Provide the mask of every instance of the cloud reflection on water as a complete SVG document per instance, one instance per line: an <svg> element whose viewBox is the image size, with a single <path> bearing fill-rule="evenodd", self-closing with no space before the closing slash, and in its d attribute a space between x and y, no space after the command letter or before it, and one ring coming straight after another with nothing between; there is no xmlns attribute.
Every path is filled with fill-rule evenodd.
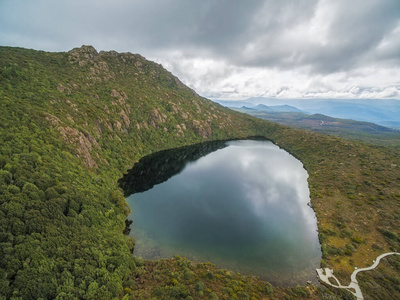
<svg viewBox="0 0 400 300"><path fill-rule="evenodd" d="M162 247L172 248L186 256L193 255L198 258L203 257L229 268L230 263L257 269L261 276L272 272L292 273L298 268L308 266L313 273L320 257L315 214L308 205L309 195L307 180L308 176L300 161L270 142L262 141L234 141L228 143L228 147L216 151L188 164L181 173L143 193L133 195L128 200L133 212L134 227L133 234L138 230L151 237Z"/></svg>

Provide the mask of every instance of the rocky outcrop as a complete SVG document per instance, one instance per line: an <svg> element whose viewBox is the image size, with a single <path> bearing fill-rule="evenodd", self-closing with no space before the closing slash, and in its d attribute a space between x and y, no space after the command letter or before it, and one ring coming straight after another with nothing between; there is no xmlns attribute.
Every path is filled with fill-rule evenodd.
<svg viewBox="0 0 400 300"><path fill-rule="evenodd" d="M69 127L65 127L59 126L58 129L64 140L67 143L74 145L76 150L76 156L82 159L85 164L90 168L97 168L98 166L96 162L92 157L90 153L91 149L94 147L100 148L97 142L93 137L88 134L84 134L76 129Z"/></svg>
<svg viewBox="0 0 400 300"><path fill-rule="evenodd" d="M118 114L121 119L115 122L116 127L118 131L122 131L126 132L130 126L131 122L129 115L131 111L131 108L128 102L129 99L127 95L124 91L117 91L116 89L112 89L111 92L111 96L115 98L112 102L113 105L117 107L120 110Z"/></svg>
<svg viewBox="0 0 400 300"><path fill-rule="evenodd" d="M184 137L185 133L184 135L184 130L186 130L186 126L183 124L179 125L176 125L176 133L177 131L176 135L179 137Z"/></svg>
<svg viewBox="0 0 400 300"><path fill-rule="evenodd" d="M106 61L100 61L101 56L104 55L105 52L98 53L95 48L91 46L86 46L84 45L79 48L75 48L68 52L68 61L72 64L76 64L81 67L89 66L89 72L88 77L92 82L96 82L107 81L115 78L115 74L109 67Z"/></svg>
<svg viewBox="0 0 400 300"><path fill-rule="evenodd" d="M44 115L46 120L50 123L51 128L58 126L61 122L61 120L55 116L45 112L43 112Z"/></svg>
<svg viewBox="0 0 400 300"><path fill-rule="evenodd" d="M66 53L66 57L73 72L80 75L76 79L61 81L55 87L60 97L51 100L53 116L49 114L45 116L51 127L59 131L64 141L75 148L73 152L90 168L96 168L100 161L96 157L94 149L104 142L114 143L126 139L128 135L141 135L148 131L157 131L156 136L162 131L173 135L178 138L199 138L205 140L210 139L213 134L212 128L223 128L230 125L231 120L221 118L222 112L218 109L214 111L217 106L198 96L178 79L160 65L148 61L143 57L137 54L108 51L97 52L92 46L82 46ZM107 147L119 147L104 144L104 152Z"/></svg>
<svg viewBox="0 0 400 300"><path fill-rule="evenodd" d="M201 136L204 138L207 138L211 136L212 132L210 125L206 122L202 122L197 120L193 120L192 123L196 132Z"/></svg>
<svg viewBox="0 0 400 300"><path fill-rule="evenodd" d="M166 114L159 111L160 110L156 108L152 110L151 111L149 115L148 124L153 127L156 128L161 124L166 122L167 120L167 116Z"/></svg>
<svg viewBox="0 0 400 300"><path fill-rule="evenodd" d="M68 52L69 56L68 59L70 63L78 63L81 67L86 65L91 61L97 59L98 55L99 55L95 48L91 46L88 46L84 45L79 48L75 48Z"/></svg>
<svg viewBox="0 0 400 300"><path fill-rule="evenodd" d="M69 144L74 146L75 154L78 158L81 158L84 163L90 168L97 168L98 166L96 162L92 157L90 151L95 147L101 149L95 138L88 133L84 133L74 128L67 126L57 117L51 114L47 113L43 113L46 120L50 123L50 127L56 129L61 135L65 143ZM67 116L67 119L74 123L74 122L71 116Z"/></svg>

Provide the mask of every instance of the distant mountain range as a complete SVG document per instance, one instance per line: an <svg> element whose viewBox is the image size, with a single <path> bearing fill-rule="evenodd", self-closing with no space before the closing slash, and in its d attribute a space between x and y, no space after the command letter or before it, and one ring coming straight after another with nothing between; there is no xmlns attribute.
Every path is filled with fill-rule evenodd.
<svg viewBox="0 0 400 300"><path fill-rule="evenodd" d="M259 111L272 112L302 112L302 111L293 106L287 105L283 105L269 106L261 104L258 105L253 108L254 109Z"/></svg>
<svg viewBox="0 0 400 300"><path fill-rule="evenodd" d="M310 130L315 132L347 138L355 140L360 140L379 145L400 145L400 130L383 126L371 122L359 121L348 119L335 118L320 113L314 114L306 113L290 105L270 106L259 104L253 107L243 106L239 108L235 107L231 107L231 109L284 125Z"/></svg>
<svg viewBox="0 0 400 300"><path fill-rule="evenodd" d="M247 108L254 108L260 110L259 105L270 107L276 107L289 106L300 111L312 114L321 114L336 118L357 120L358 121L372 122L384 126L400 129L400 100L374 99L280 99L258 98L251 98L241 101L224 101L220 100L216 101L222 105L230 107L235 107L239 108L244 106Z"/></svg>

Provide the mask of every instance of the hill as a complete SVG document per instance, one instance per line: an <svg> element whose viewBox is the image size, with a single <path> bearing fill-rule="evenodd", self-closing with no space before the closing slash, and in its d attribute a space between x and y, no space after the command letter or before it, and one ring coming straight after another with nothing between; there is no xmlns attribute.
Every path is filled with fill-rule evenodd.
<svg viewBox="0 0 400 300"><path fill-rule="evenodd" d="M205 141L264 136L300 159L308 171L311 202L316 212L323 257L321 265L334 268L344 282L355 266L362 267L371 264L378 254L399 248L400 209L400 160L395 149L377 147L287 127L232 111L199 96L161 66L132 53L99 52L87 45L64 53L53 53L0 46L0 179L0 296L6 299L109 299L116 298L147 299L152 297L165 298L269 298L281 299L301 297L315 299L331 296L338 299L348 296L340 292L311 286L278 288L249 276L235 275L207 264L198 264L178 258L153 262L136 259L131 254L135 241L126 234L126 217L129 211L118 182L128 168L145 155L162 150ZM389 279L376 276L369 277L364 291L390 293L395 296L399 261L394 259L383 265L383 273L391 274Z"/></svg>
<svg viewBox="0 0 400 300"><path fill-rule="evenodd" d="M274 112L302 112L302 111L293 106L287 105L280 105L268 106L261 104L258 105L253 108L254 109L259 111Z"/></svg>
<svg viewBox="0 0 400 300"><path fill-rule="evenodd" d="M241 124L244 119L197 95L161 66L129 53L98 52L92 47L84 46L65 53L49 53L24 49L4 47L0 48L1 87L0 91L1 153L0 157L1 213L1 292L7 297L54 298L58 295L92 298L111 298L123 292L135 265L131 252L134 242L122 234L129 209L117 183L123 172L139 158L154 151L210 139L224 139L249 135Z"/></svg>
<svg viewBox="0 0 400 300"><path fill-rule="evenodd" d="M330 117L322 114L314 114L310 115L299 110L276 111L261 109L264 107L273 107L260 104L255 107L244 109L244 107L239 108L231 107L231 109L251 115L260 118L281 124L309 130L316 132L354 140L363 141L377 145L400 146L400 131L398 130L368 122L357 121L349 119L342 119Z"/></svg>
<svg viewBox="0 0 400 300"><path fill-rule="evenodd" d="M358 121L375 123L384 126L399 129L400 119L400 100L392 99L288 99L266 98L258 97L260 98L251 98L239 101L234 101L216 100L216 102L225 106L238 108L242 106L246 106L252 108L258 105L277 106L285 105L294 106L299 109L310 114L322 114L336 118L357 120Z"/></svg>

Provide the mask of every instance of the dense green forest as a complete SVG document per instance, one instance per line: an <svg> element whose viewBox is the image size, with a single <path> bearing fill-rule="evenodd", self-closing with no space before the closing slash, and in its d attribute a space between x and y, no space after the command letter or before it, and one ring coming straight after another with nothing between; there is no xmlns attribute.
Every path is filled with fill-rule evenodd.
<svg viewBox="0 0 400 300"><path fill-rule="evenodd" d="M199 96L162 67L136 54L97 51L88 45L63 53L53 53L0 46L0 299L102 299L123 298L244 299L287 299L332 297L338 299L347 299L348 293L310 286L283 288L274 287L250 276L235 275L207 264L192 263L180 258L154 262L137 259L131 255L135 240L123 234L129 210L117 181L142 156L161 150L211 140L244 138L251 136L265 136L301 160L308 171L311 201L317 216L323 255L321 265L335 268L340 279L346 280L355 266L364 267L384 251L400 251L400 163L396 149L375 146L294 129L232 111ZM392 277L369 276L369 284L364 287L367 293L379 295L379 288L386 291L389 285L394 298L400 295L398 260L394 258L382 268Z"/></svg>

